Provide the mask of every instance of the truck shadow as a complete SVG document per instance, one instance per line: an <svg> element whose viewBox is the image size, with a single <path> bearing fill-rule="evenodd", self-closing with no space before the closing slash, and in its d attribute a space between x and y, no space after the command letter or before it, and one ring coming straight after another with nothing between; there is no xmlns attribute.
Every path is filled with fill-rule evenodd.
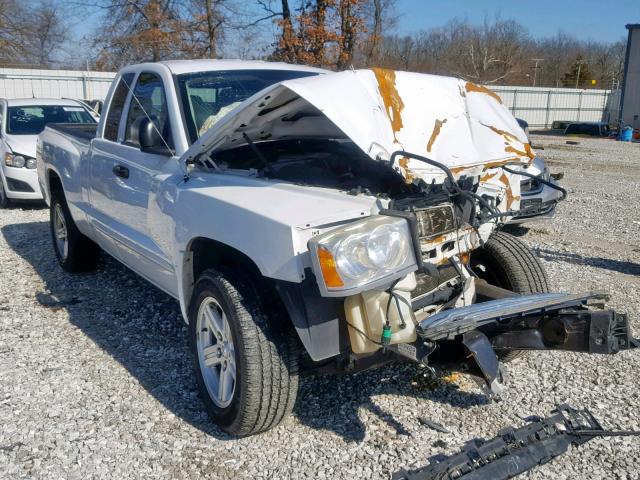
<svg viewBox="0 0 640 480"><path fill-rule="evenodd" d="M107 255L103 254L98 270L94 273L70 275L61 270L52 251L48 221L2 226L2 234L11 248L32 265L45 284L45 291L36 292L35 299L45 308L66 309L70 322L77 327L97 345L120 363L149 393L172 413L205 433L221 440L232 439L210 421L198 396L193 374L187 327L182 319L177 301L153 286ZM358 414L366 409L366 415L377 417L398 434L409 434L402 422L378 404L376 398L384 394L418 398L428 410L430 401L449 404L457 408L466 408L488 402L483 395L458 391L452 388L437 388L431 391L411 388L411 380L419 371L414 365L396 365L354 375L306 377L302 379L295 414L302 423L316 429L330 430L350 441L359 441L365 438L366 428Z"/></svg>
<svg viewBox="0 0 640 480"><path fill-rule="evenodd" d="M566 252L561 252L544 249L535 249L536 253L543 259L549 261L560 261L577 265L584 265L612 271L629 275L640 276L640 264L628 261L616 260L608 258L584 256L579 254L575 254Z"/></svg>

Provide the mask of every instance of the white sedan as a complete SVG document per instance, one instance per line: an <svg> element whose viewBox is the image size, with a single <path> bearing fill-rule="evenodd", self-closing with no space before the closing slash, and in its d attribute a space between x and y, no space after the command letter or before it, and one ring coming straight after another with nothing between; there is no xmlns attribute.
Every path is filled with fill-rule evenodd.
<svg viewBox="0 0 640 480"><path fill-rule="evenodd" d="M14 201L32 201L42 200L42 194L38 182L36 170L36 143L38 134L42 131L47 123L67 123L98 124L87 108L77 101L72 100L32 98L33 99L0 99L0 208L6 208Z"/></svg>

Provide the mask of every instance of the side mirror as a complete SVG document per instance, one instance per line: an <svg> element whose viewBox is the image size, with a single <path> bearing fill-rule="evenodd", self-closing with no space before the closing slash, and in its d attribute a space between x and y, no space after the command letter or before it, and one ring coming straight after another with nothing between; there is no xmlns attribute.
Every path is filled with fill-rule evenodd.
<svg viewBox="0 0 640 480"><path fill-rule="evenodd" d="M173 150L167 147L160 134L156 126L150 118L143 117L138 125L138 138L141 151L151 153L163 155L173 155Z"/></svg>

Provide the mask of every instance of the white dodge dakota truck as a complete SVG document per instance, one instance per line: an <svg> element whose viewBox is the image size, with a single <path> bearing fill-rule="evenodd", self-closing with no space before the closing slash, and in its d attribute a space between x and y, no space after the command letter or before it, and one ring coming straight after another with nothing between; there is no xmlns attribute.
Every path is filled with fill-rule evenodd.
<svg viewBox="0 0 640 480"><path fill-rule="evenodd" d="M520 178L514 168L529 164L535 157L523 131L496 95L488 89L458 79L379 69L335 72L276 63L204 60L151 63L123 68L113 82L97 129L83 125L49 125L39 137L37 152L39 182L50 206L53 247L62 267L69 272L93 268L102 249L178 300L190 330L197 382L207 411L220 427L236 436L257 433L277 425L294 406L299 372L355 371L402 358L429 365L442 361L462 363L480 378L489 395L503 388L502 362L523 350L554 349L608 354L636 346L625 315L590 306L603 295L549 293L544 268L522 242L495 229L519 211Z"/></svg>

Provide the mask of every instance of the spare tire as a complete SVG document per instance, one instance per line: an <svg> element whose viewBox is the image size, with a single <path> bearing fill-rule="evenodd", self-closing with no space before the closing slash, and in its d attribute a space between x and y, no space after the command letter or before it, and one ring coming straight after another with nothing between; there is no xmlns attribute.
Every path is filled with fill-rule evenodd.
<svg viewBox="0 0 640 480"><path fill-rule="evenodd" d="M477 276L492 285L521 294L544 293L549 292L549 284L546 272L542 264L526 244L517 238L503 231L499 231L494 233L482 247L472 252L470 260L470 267ZM497 351L498 357L505 362L510 361L521 355L524 351Z"/></svg>

